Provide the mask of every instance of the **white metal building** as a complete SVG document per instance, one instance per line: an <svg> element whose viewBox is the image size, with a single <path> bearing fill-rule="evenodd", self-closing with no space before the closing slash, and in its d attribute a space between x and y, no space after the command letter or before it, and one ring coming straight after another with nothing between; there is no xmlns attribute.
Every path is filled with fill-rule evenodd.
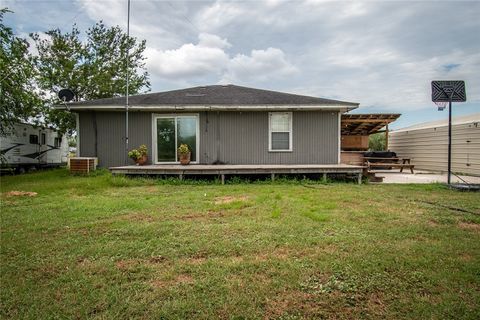
<svg viewBox="0 0 480 320"><path fill-rule="evenodd" d="M447 171L448 147L448 119L438 121L419 124L389 132L389 149L397 153L400 158L410 158L416 169L436 171L442 172ZM480 112L466 116L452 118L452 172L480 176Z"/></svg>

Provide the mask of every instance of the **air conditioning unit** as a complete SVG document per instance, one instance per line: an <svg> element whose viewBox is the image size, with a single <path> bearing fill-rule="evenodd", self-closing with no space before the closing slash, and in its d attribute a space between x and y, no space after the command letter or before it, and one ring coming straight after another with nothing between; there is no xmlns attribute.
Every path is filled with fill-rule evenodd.
<svg viewBox="0 0 480 320"><path fill-rule="evenodd" d="M87 174L92 171L96 170L96 169L98 162L98 158L94 157L73 157L69 159L69 168L71 173L74 173Z"/></svg>

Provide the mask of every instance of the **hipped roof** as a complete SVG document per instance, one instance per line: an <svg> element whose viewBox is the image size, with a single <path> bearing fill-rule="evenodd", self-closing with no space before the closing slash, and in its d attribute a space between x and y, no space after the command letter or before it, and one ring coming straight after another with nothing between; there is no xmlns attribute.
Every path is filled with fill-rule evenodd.
<svg viewBox="0 0 480 320"><path fill-rule="evenodd" d="M346 111L354 109L358 107L358 103L335 100L302 95L231 85L213 85L209 86L201 86L178 90L136 95L129 96L129 107L134 110L179 109L191 110L214 109L246 109L250 110L263 109L284 109L288 108L299 109L337 109ZM116 109L120 110L126 106L126 97L115 97L86 101L67 103L72 110L78 110L87 109L91 110L98 109Z"/></svg>

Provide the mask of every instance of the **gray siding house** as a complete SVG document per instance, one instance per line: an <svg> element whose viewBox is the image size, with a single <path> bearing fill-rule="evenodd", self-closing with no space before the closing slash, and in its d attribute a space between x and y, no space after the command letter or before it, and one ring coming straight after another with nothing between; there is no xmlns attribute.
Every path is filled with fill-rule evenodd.
<svg viewBox="0 0 480 320"><path fill-rule="evenodd" d="M129 139L129 150L144 144L149 148L149 164L173 164L178 163L176 148L182 143L188 144L192 150L192 164L340 164L340 124L341 114L358 107L358 103L354 103L250 88L232 85L213 85L163 92L138 95L129 97L128 135ZM77 115L78 144L77 155L84 157L98 157L98 166L107 167L120 166L133 163L128 160L125 141L126 129L125 97L103 99L71 103L68 109Z"/></svg>

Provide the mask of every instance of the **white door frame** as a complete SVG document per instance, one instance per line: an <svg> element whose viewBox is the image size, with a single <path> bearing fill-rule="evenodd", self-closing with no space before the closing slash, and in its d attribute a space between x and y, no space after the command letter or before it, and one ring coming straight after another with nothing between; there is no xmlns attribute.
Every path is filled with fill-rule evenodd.
<svg viewBox="0 0 480 320"><path fill-rule="evenodd" d="M200 130L199 113L192 113L170 114L158 114L152 113L152 146L151 148L153 157L152 162L154 164L179 164L179 161L169 162L158 162L157 143L157 119L162 118L175 118L175 140L177 140L177 118L191 117L195 117L196 121L196 160L191 162L193 164L198 164L200 155ZM178 159L177 148L175 148L175 158ZM175 145L177 145L177 141L175 141Z"/></svg>

